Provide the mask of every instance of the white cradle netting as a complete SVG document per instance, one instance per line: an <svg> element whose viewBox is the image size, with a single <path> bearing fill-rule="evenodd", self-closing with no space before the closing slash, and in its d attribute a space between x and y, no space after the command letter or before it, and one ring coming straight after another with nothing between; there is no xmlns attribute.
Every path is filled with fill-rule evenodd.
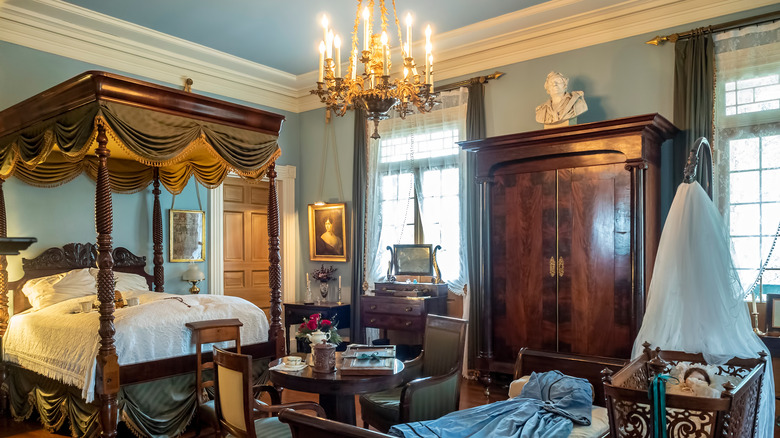
<svg viewBox="0 0 780 438"><path fill-rule="evenodd" d="M642 325L634 344L632 358L642 354L642 344L646 341L665 350L676 350L691 353L703 353L707 362L711 364L722 363L733 357L756 358L759 351L770 352L753 330L744 300L744 294L733 267L730 242L721 215L699 183L680 184L675 196L662 233L648 295L647 306ZM774 403L774 389L771 360L767 360L767 367L761 395L758 437L773 437Z"/></svg>

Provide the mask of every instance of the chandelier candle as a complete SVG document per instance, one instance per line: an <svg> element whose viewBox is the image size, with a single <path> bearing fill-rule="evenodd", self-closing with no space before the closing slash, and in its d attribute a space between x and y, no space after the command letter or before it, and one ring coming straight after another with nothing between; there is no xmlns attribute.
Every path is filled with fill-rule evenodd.
<svg viewBox="0 0 780 438"><path fill-rule="evenodd" d="M318 96L327 109L339 116L343 116L347 110L361 108L366 111L367 119L373 121L375 129L372 138L379 138L378 122L389 117L389 111L394 109L401 118L414 112L424 113L431 111L437 103L433 89L431 67L432 61L431 30L429 25L425 33L425 49L425 72L419 72L412 54L413 39L411 13L406 16L406 41L393 3L393 18L389 16L384 0L378 0L380 14L375 15L373 10L363 6L363 0L358 0L357 11L362 11L363 39L362 52L359 52L360 43L359 39L360 13L356 13L348 58L349 69L346 75L342 76L341 61L341 37L334 35L334 30L328 27L328 18L324 15L321 20L324 38L321 44L317 86L311 93ZM392 51L391 34L396 32L401 61L395 75L391 70ZM372 33L372 23L374 17L381 22L381 31ZM358 61L363 64L363 68L358 75ZM373 9L374 1L368 1L369 6ZM334 58L332 51L334 44L336 51Z"/></svg>

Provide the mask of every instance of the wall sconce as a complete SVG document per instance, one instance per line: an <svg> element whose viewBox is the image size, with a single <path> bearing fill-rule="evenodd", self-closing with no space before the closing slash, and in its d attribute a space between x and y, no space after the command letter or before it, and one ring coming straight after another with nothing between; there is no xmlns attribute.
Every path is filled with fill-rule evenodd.
<svg viewBox="0 0 780 438"><path fill-rule="evenodd" d="M190 263L188 269L184 272L182 276L182 280L189 282L193 285L188 291L192 294L198 294L201 290L196 286L198 282L205 279L204 273L198 269L198 266L191 262Z"/></svg>

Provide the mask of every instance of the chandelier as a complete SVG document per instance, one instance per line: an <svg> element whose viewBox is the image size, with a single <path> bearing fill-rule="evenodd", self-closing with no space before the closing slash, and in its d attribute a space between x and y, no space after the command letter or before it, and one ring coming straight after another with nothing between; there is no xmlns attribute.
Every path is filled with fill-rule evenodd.
<svg viewBox="0 0 780 438"><path fill-rule="evenodd" d="M404 71L400 78L390 80L391 56L387 31L388 15L384 0L379 0L381 19L381 33L373 34L373 14L374 0L368 0L368 6L362 8L363 34L362 51L358 51L358 31L363 0L359 0L352 36L347 74L342 77L341 58L341 38L328 28L328 19L324 15L322 19L324 37L319 46L319 61L317 89L310 91L319 97L328 110L342 117L348 109L361 108L366 111L367 119L374 121L374 132L370 138L379 139L378 122L389 117L388 113L394 108L402 119L416 108L421 112L429 112L437 102L433 91L431 31L430 26L426 27L425 60L424 67L418 67L412 55L412 15L406 17L406 44L402 40L401 28L393 1L393 15L398 32L399 44ZM358 60L363 64L362 73L358 74Z"/></svg>

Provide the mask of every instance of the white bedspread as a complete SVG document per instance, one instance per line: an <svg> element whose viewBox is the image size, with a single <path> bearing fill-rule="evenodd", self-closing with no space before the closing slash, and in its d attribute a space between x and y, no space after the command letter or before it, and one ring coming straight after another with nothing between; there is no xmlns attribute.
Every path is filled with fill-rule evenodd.
<svg viewBox="0 0 780 438"><path fill-rule="evenodd" d="M120 366L196 353L191 339L191 331L184 326L186 322L217 319L237 318L244 324L241 328L241 344L245 345L263 342L268 339L269 322L262 310L245 300L237 297L206 295L179 295L141 291L122 291L123 298L139 297L140 305L121 308L115 311L115 342ZM75 298L32 312L15 315L10 319L8 330L3 339L3 360L82 389L82 397L91 402L94 397L96 358L99 347L99 314L96 310L89 313L79 313L80 305L87 298Z"/></svg>

